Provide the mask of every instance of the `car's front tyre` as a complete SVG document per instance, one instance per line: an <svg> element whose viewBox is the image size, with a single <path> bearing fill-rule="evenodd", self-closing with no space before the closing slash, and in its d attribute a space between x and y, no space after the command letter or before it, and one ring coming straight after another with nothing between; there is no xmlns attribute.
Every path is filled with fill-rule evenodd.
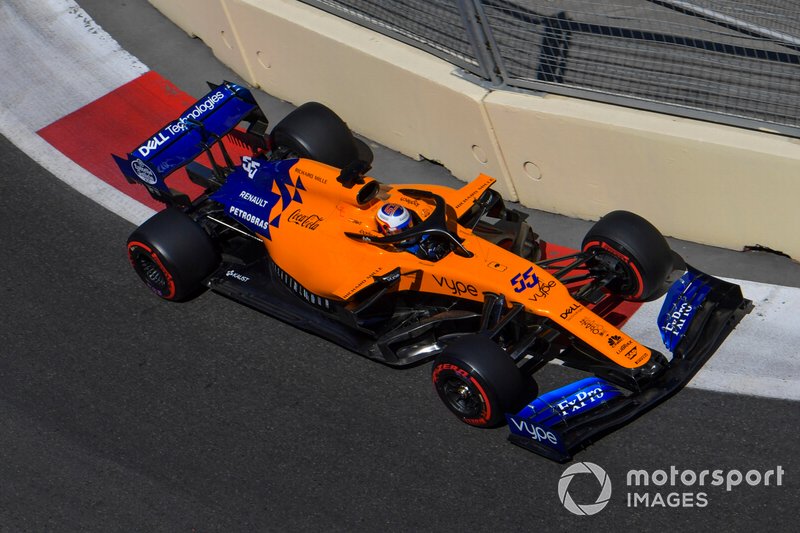
<svg viewBox="0 0 800 533"><path fill-rule="evenodd" d="M432 381L440 398L448 409L462 421L475 427L495 427L505 422L505 413L515 412L524 397L526 383L520 370L506 352L486 336L477 334L463 337L454 342L435 358L432 371Z"/></svg>
<svg viewBox="0 0 800 533"><path fill-rule="evenodd" d="M582 250L593 254L592 259L586 263L593 269L612 275L614 280L608 287L612 292L629 300L640 301L651 299L661 292L668 277L674 269L675 256L662 234L648 221L639 215L626 211L615 211L606 215L593 225L583 240Z"/></svg>

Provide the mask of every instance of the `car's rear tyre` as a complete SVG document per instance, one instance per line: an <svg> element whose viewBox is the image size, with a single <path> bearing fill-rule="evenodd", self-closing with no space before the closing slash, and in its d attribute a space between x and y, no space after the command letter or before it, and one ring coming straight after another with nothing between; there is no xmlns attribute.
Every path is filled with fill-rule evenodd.
<svg viewBox="0 0 800 533"><path fill-rule="evenodd" d="M128 257L136 273L149 289L163 299L174 301L186 301L200 294L205 288L202 282L220 265L220 256L209 235L187 215L177 209L166 209L147 220L132 233L127 242Z"/></svg>
<svg viewBox="0 0 800 533"><path fill-rule="evenodd" d="M638 215L625 211L613 211L596 222L583 239L582 249L593 253L593 258L589 260L589 266L612 273L616 279L608 287L612 292L629 300L640 301L650 299L660 292L673 269L674 255L664 237L650 222Z"/></svg>
<svg viewBox="0 0 800 533"><path fill-rule="evenodd" d="M356 161L361 160L371 164L373 159L373 154L367 145L354 137L346 123L330 109L318 102L308 102L295 109L277 124L271 132L273 143L279 147L286 147L294 156L312 159L337 168L343 168Z"/></svg>
<svg viewBox="0 0 800 533"><path fill-rule="evenodd" d="M432 371L432 381L439 396L447 408L461 420L470 425L478 427L495 427L505 422L505 412L516 412L524 398L527 383L519 369L506 352L490 339L482 335L469 335L454 342L435 358Z"/></svg>

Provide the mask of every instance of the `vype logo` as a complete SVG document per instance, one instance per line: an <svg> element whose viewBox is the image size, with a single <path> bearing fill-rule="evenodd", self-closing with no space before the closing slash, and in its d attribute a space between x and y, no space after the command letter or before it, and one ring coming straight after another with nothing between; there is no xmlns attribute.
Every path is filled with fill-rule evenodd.
<svg viewBox="0 0 800 533"><path fill-rule="evenodd" d="M433 274L433 278L439 287L447 287L453 295L459 296L463 294L469 294L473 296L477 296L479 291L471 284L466 284L463 282L455 280L451 280L445 277L439 277Z"/></svg>
<svg viewBox="0 0 800 533"><path fill-rule="evenodd" d="M542 443L558 446L558 439L554 433L543 428L531 422L513 417L508 417L514 429L516 429L515 433L525 436Z"/></svg>

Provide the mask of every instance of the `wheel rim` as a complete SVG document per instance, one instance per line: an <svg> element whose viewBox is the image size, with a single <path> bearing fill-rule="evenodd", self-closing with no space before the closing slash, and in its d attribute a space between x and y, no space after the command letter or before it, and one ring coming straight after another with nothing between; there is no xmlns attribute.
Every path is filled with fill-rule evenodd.
<svg viewBox="0 0 800 533"><path fill-rule="evenodd" d="M159 266L153 259L146 255L138 253L135 259L137 270L140 272L143 279L147 285L161 293L166 291L168 287L168 281L166 276Z"/></svg>
<svg viewBox="0 0 800 533"><path fill-rule="evenodd" d="M614 255L603 252L596 255L597 259L602 266L603 270L613 273L616 281L611 288L621 294L634 294L639 290L637 278L629 266Z"/></svg>
<svg viewBox="0 0 800 533"><path fill-rule="evenodd" d="M440 384L443 397L450 408L465 419L475 419L480 418L485 411L486 405L485 400L479 390L470 382L458 376L450 376Z"/></svg>
<svg viewBox="0 0 800 533"><path fill-rule="evenodd" d="M169 273L163 266L154 252L139 243L132 243L129 246L129 259L135 271L146 285L152 291L159 296L168 299L172 299L175 294L175 288L173 280Z"/></svg>
<svg viewBox="0 0 800 533"><path fill-rule="evenodd" d="M609 289L618 294L638 298L644 290L642 278L632 260L607 244L595 241L585 246L584 250L592 253L597 268L603 272L613 275L614 281L608 285Z"/></svg>

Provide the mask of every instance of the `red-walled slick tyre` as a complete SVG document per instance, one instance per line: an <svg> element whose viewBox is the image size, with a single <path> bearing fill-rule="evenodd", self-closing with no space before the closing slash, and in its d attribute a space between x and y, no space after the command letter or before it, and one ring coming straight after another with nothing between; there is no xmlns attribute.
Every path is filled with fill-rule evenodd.
<svg viewBox="0 0 800 533"><path fill-rule="evenodd" d="M632 301L643 301L658 295L673 269L675 255L662 235L650 222L638 215L625 211L613 211L594 224L583 239L582 250L594 253L592 258L586 263L593 269L598 269L612 275L614 280L607 286L613 293Z"/></svg>
<svg viewBox="0 0 800 533"><path fill-rule="evenodd" d="M490 339L482 335L470 335L459 339L445 349L434 361L432 372L432 381L439 396L447 408L461 420L470 425L478 427L495 427L504 423L506 413L516 412L524 396L526 382L518 368L506 352Z"/></svg>
<svg viewBox="0 0 800 533"><path fill-rule="evenodd" d="M161 298L172 301L187 301L205 290L203 282L220 264L220 256L209 235L187 215L177 209L166 209L150 218L132 233L127 242L128 256L132 266L139 277L151 291Z"/></svg>
<svg viewBox="0 0 800 533"><path fill-rule="evenodd" d="M271 134L274 145L288 148L291 154L298 157L309 158L339 168L343 168L360 159L371 164L373 160L371 149L362 141L355 137L345 122L329 108L317 102L307 102L291 112L276 125Z"/></svg>

